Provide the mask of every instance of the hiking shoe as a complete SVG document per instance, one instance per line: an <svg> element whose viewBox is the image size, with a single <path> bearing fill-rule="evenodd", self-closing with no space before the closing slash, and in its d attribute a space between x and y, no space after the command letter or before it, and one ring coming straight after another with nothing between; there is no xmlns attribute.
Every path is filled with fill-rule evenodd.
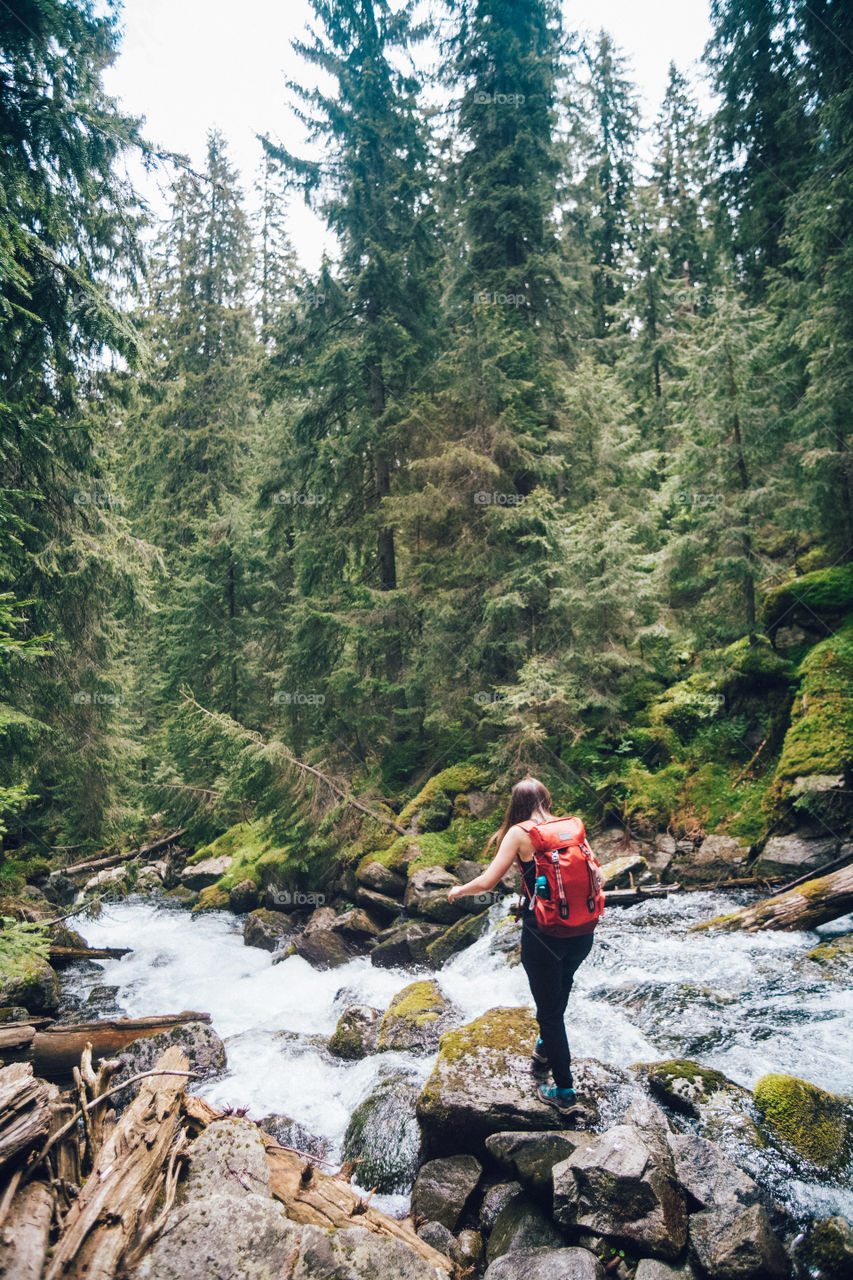
<svg viewBox="0 0 853 1280"><path fill-rule="evenodd" d="M542 1100L557 1108L561 1113L566 1114L582 1110L577 1101L577 1096L574 1088L562 1088L555 1086L540 1086L537 1090L537 1096Z"/></svg>
<svg viewBox="0 0 853 1280"><path fill-rule="evenodd" d="M535 1046L532 1052L532 1061L534 1068L539 1067L546 1067L550 1064L547 1056L544 1052L544 1047L542 1039L538 1037Z"/></svg>

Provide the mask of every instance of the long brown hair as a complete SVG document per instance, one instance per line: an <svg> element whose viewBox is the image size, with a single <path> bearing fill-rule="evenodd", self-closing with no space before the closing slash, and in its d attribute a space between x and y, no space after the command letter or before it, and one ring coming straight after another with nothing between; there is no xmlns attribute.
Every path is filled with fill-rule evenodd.
<svg viewBox="0 0 853 1280"><path fill-rule="evenodd" d="M487 854L494 842L499 850L501 842L509 828L532 817L538 810L544 814L550 812L552 801L551 795L547 788L537 779L527 776L514 786L501 826L491 837L486 847Z"/></svg>

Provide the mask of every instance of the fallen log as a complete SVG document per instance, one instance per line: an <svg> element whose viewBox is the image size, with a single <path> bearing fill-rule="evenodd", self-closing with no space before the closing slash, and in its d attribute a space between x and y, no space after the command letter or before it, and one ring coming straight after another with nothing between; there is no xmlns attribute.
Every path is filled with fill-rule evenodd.
<svg viewBox="0 0 853 1280"><path fill-rule="evenodd" d="M372 1207L343 1177L323 1173L314 1164L311 1158L280 1145L269 1135L263 1134L270 1177L270 1193L283 1204L288 1218L296 1223L316 1225L325 1228L346 1228L358 1225L378 1234L398 1239L431 1265L446 1273L453 1273L452 1261L418 1237L410 1222L397 1220ZM184 1109L194 1129L199 1131L224 1114L214 1109L202 1098L189 1096L184 1099Z"/></svg>
<svg viewBox="0 0 853 1280"><path fill-rule="evenodd" d="M85 875L123 863L136 858L150 858L176 842L184 833L186 829L181 828L149 844L122 851L110 852L103 851L89 859L85 859L75 864L60 868L50 874L54 875L62 874L66 876Z"/></svg>
<svg viewBox="0 0 853 1280"><path fill-rule="evenodd" d="M677 892L680 888L679 883L665 886L657 886L646 888L639 886L633 889L605 891L605 906L632 906L647 899L666 898L670 892Z"/></svg>
<svg viewBox="0 0 853 1280"><path fill-rule="evenodd" d="M28 1024L19 1023L17 1024L0 1026L0 1057L8 1051L15 1050L25 1054L36 1033L35 1026Z"/></svg>
<svg viewBox="0 0 853 1280"><path fill-rule="evenodd" d="M92 1171L67 1216L44 1280L112 1280L122 1255L130 1249L141 1226L141 1207L150 1204L150 1194L169 1162L173 1146L184 1139L180 1127L180 1104L186 1078L173 1074L152 1074L143 1082L140 1091L98 1153ZM187 1072L188 1061L175 1045L166 1050L156 1065L163 1072Z"/></svg>
<svg viewBox="0 0 853 1280"><path fill-rule="evenodd" d="M56 969L79 960L121 959L125 955L130 954L132 949L128 948L81 948L57 945L51 945L49 949L49 963Z"/></svg>
<svg viewBox="0 0 853 1280"><path fill-rule="evenodd" d="M118 1019L66 1025L55 1025L36 1033L30 1045L30 1058L37 1075L49 1080L66 1079L79 1063L88 1043L92 1043L93 1057L97 1059L114 1056L134 1041L191 1021L210 1022L210 1014L185 1011L174 1015L151 1016L137 1019Z"/></svg>
<svg viewBox="0 0 853 1280"><path fill-rule="evenodd" d="M48 1244L54 1201L49 1187L41 1182L31 1182L17 1195L12 1203L4 1228L0 1235L0 1275L16 1280L41 1280Z"/></svg>
<svg viewBox="0 0 853 1280"><path fill-rule="evenodd" d="M55 1088L34 1077L32 1064L17 1061L0 1069L0 1166L5 1164L22 1151L32 1146L49 1131L51 1120L51 1104L58 1095Z"/></svg>
<svg viewBox="0 0 853 1280"><path fill-rule="evenodd" d="M849 865L830 874L814 878L786 892L772 896L736 911L693 926L691 931L714 929L726 931L742 930L748 932L764 930L809 930L853 911L853 865Z"/></svg>

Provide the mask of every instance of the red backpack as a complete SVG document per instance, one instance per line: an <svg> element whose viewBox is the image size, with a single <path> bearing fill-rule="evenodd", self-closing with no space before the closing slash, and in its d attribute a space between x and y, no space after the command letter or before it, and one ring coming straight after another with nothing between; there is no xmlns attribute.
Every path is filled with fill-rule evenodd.
<svg viewBox="0 0 853 1280"><path fill-rule="evenodd" d="M604 912L605 898L600 866L587 842L583 823L578 817L566 817L538 823L525 822L518 825L529 835L533 845L536 882L534 894L530 897L522 872L522 882L528 895L539 931L546 935L564 937L586 934L593 931Z"/></svg>

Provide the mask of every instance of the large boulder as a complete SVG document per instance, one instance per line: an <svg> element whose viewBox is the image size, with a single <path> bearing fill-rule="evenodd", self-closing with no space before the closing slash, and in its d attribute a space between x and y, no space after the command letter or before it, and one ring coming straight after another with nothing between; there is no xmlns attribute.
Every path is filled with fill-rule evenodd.
<svg viewBox="0 0 853 1280"><path fill-rule="evenodd" d="M487 931L489 923L489 914L487 910L475 915L467 915L451 926L432 942L427 945L427 954L431 965L438 969L453 955L470 945Z"/></svg>
<svg viewBox="0 0 853 1280"><path fill-rule="evenodd" d="M152 1069L167 1048L176 1044L187 1057L190 1070L203 1080L217 1076L225 1070L227 1063L224 1043L208 1023L199 1020L176 1025L154 1035L143 1037L134 1041L118 1055L123 1065L112 1081L116 1087L130 1077ZM128 1105L138 1092L140 1084L129 1086L116 1095L114 1104L118 1110Z"/></svg>
<svg viewBox="0 0 853 1280"><path fill-rule="evenodd" d="M810 1269L809 1274L818 1275L824 1280L848 1280L853 1273L853 1229L845 1217L835 1216L814 1223L803 1246L806 1262Z"/></svg>
<svg viewBox="0 0 853 1280"><path fill-rule="evenodd" d="M337 1057L350 1060L357 1060L368 1056L376 1051L379 1037L379 1028L382 1015L379 1010L363 1004L347 1006L341 1015L328 1045L329 1051Z"/></svg>
<svg viewBox="0 0 853 1280"><path fill-rule="evenodd" d="M765 845L760 857L751 870L758 877L783 877L795 879L810 872L818 873L820 869L837 857L839 849L839 841L831 838L803 838L802 834L771 837Z"/></svg>
<svg viewBox="0 0 853 1280"><path fill-rule="evenodd" d="M415 1113L417 1090L405 1073L397 1071L382 1078L353 1112L344 1137L343 1152L345 1159L360 1161L354 1177L359 1186L376 1187L381 1194L408 1192L414 1181L418 1167L420 1152L420 1134Z"/></svg>
<svg viewBox="0 0 853 1280"><path fill-rule="evenodd" d="M635 879L640 876L649 868L646 859L639 854L635 853L612 859L602 867L605 888L610 889L629 885L631 878Z"/></svg>
<svg viewBox="0 0 853 1280"><path fill-rule="evenodd" d="M419 868L411 873L408 880L403 901L406 910L414 914L448 925L452 924L470 910L464 898L454 903L450 903L447 896L449 888L459 883L458 878L442 867L432 866Z"/></svg>
<svg viewBox="0 0 853 1280"><path fill-rule="evenodd" d="M368 910L374 917L386 923L399 919L403 913L403 907L401 902L388 895L361 887L359 887L354 895L356 903Z"/></svg>
<svg viewBox="0 0 853 1280"><path fill-rule="evenodd" d="M338 967L348 962L360 949L350 936L346 936L339 927L342 919L331 907L320 907L312 913L303 932L295 937L292 944L293 953L299 955L315 968L321 970Z"/></svg>
<svg viewBox="0 0 853 1280"><path fill-rule="evenodd" d="M381 931L380 927L363 908L356 907L349 909L337 917L332 927L346 939L358 946L370 945L371 941L377 937Z"/></svg>
<svg viewBox="0 0 853 1280"><path fill-rule="evenodd" d="M667 1143L665 1122L657 1120L646 1110L638 1114L629 1108L627 1122L610 1128L589 1147L581 1147L553 1170L554 1201L553 1211L556 1221L567 1228L580 1229L605 1237L609 1241L664 1260L676 1261L687 1241L687 1206L675 1174L674 1162Z"/></svg>
<svg viewBox="0 0 853 1280"><path fill-rule="evenodd" d="M425 979L410 984L395 995L384 1015L380 1026L377 1046L379 1051L408 1051L418 1053L433 1053L437 1048L441 1034L459 1021L459 1016L450 1002L446 999L435 981Z"/></svg>
<svg viewBox="0 0 853 1280"><path fill-rule="evenodd" d="M490 1134L509 1129L536 1130L559 1128L563 1119L556 1110L538 1099L530 1069L530 1054L537 1035L537 1023L527 1008L496 1008L442 1037L438 1060L418 1099L417 1110L429 1154L442 1155L471 1152L479 1156L485 1152L485 1140Z"/></svg>
<svg viewBox="0 0 853 1280"><path fill-rule="evenodd" d="M605 1274L599 1261L593 1253L586 1249L578 1247L559 1248L543 1247L534 1247L514 1250L501 1256L491 1263L485 1273L483 1280L602 1280Z"/></svg>
<svg viewBox="0 0 853 1280"><path fill-rule="evenodd" d="M753 1093L755 1104L762 1116L761 1129L764 1136L796 1160L825 1175L842 1172L853 1154L853 1109L849 1099L829 1093L806 1081L781 1073L771 1073L764 1076L756 1083Z"/></svg>
<svg viewBox="0 0 853 1280"><path fill-rule="evenodd" d="M521 1250L545 1247L561 1248L566 1242L561 1232L539 1207L522 1194L514 1197L504 1205L497 1217L487 1243L486 1257L489 1263L506 1254Z"/></svg>
<svg viewBox="0 0 853 1280"><path fill-rule="evenodd" d="M773 1230L766 1211L760 1204L739 1210L728 1207L716 1208L691 1215L689 1226L690 1244L703 1271L716 1280L782 1280L790 1274L789 1260Z"/></svg>
<svg viewBox="0 0 853 1280"><path fill-rule="evenodd" d="M287 915L281 912L260 908L250 911L244 924L243 933L244 944L272 952L282 950L294 937L294 925Z"/></svg>
<svg viewBox="0 0 853 1280"><path fill-rule="evenodd" d="M426 1162L419 1171L412 1191L411 1208L413 1215L439 1222L450 1231L454 1231L466 1206L477 1187L482 1173L482 1165L471 1155L458 1155Z"/></svg>
<svg viewBox="0 0 853 1280"><path fill-rule="evenodd" d="M229 908L235 914L246 914L257 908L259 901L259 890L257 884L251 879L245 879L229 890Z"/></svg>
<svg viewBox="0 0 853 1280"><path fill-rule="evenodd" d="M521 1195L523 1191L521 1184L517 1181L495 1183L485 1190L479 1212L479 1222L483 1231L487 1233L491 1232L499 1214L506 1204L515 1197Z"/></svg>
<svg viewBox="0 0 853 1280"><path fill-rule="evenodd" d="M717 1207L737 1210L760 1202L759 1188L752 1178L729 1160L717 1145L693 1133L668 1133L667 1140L673 1157L676 1179L693 1204L702 1210Z"/></svg>
<svg viewBox="0 0 853 1280"><path fill-rule="evenodd" d="M187 888L198 890L214 885L228 872L233 861L232 857L228 855L204 859L196 863L188 865L180 875L180 883Z"/></svg>
<svg viewBox="0 0 853 1280"><path fill-rule="evenodd" d="M11 963L4 974L0 974L0 1006L22 1006L31 1014L52 1014L58 1009L60 998L59 980L55 971L45 960L27 956Z"/></svg>
<svg viewBox="0 0 853 1280"><path fill-rule="evenodd" d="M402 898L406 889L406 881L405 877L376 861L371 861L356 871L356 882L365 889L392 898Z"/></svg>
<svg viewBox="0 0 853 1280"><path fill-rule="evenodd" d="M380 967L430 967L427 946L444 932L442 926L418 921L400 922L400 924L380 935L376 945L371 952L371 963Z"/></svg>
<svg viewBox="0 0 853 1280"><path fill-rule="evenodd" d="M660 1062L635 1064L635 1071L647 1084L652 1094L674 1109L699 1120L701 1135L712 1140L728 1135L741 1136L749 1143L757 1142L758 1138L752 1117L752 1095L749 1090L726 1077L723 1073L691 1060L674 1059Z"/></svg>
<svg viewBox="0 0 853 1280"><path fill-rule="evenodd" d="M693 852L674 861L669 869L672 876L682 884L705 884L742 875L748 860L749 848L735 837L724 835L707 835Z"/></svg>
<svg viewBox="0 0 853 1280"><path fill-rule="evenodd" d="M486 1150L504 1172L517 1179L528 1189L550 1201L552 1190L552 1170L555 1165L567 1159L578 1147L591 1145L595 1140L594 1136L585 1132L563 1129L558 1131L534 1132L501 1132L490 1135L485 1142Z"/></svg>

